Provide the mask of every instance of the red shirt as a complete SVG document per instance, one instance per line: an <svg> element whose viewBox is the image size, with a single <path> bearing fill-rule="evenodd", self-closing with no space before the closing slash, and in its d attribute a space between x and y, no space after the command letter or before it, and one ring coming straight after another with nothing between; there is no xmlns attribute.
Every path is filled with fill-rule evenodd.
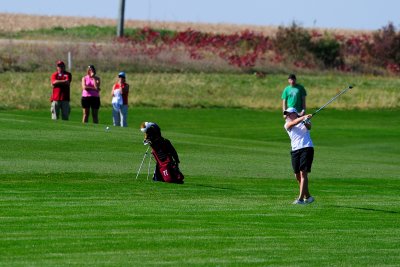
<svg viewBox="0 0 400 267"><path fill-rule="evenodd" d="M121 87L118 81L115 85L113 90L121 89L122 91L123 105L128 105L128 97L129 91L125 92L124 93L124 89L127 84L125 83L123 83Z"/></svg>
<svg viewBox="0 0 400 267"><path fill-rule="evenodd" d="M50 100L53 101L70 101L70 85L72 78L72 77L71 73L65 71L62 73L60 73L56 71L51 76L51 83L53 87L52 95ZM52 84L57 80L68 80L69 82L70 83L56 84Z"/></svg>

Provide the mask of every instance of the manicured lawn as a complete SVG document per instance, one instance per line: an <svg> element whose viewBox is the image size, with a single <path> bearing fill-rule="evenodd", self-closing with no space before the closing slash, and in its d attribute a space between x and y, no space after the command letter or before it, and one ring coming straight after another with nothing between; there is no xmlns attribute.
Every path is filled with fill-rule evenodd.
<svg viewBox="0 0 400 267"><path fill-rule="evenodd" d="M73 110L70 122L51 121L49 111L0 111L0 266L64 266L69 265L90 266L144 266L148 265L185 266L268 266L273 265L320 266L394 266L400 262L400 195L400 129L399 110L347 111L324 110L313 119L312 137L315 145L315 159L310 179L310 189L317 202L304 206L291 205L298 192L290 166L289 139L283 128L283 117L277 112L241 109L171 109L131 108L128 129L116 128L106 131L105 127L110 125L111 110L101 109L99 125L81 125L79 110ZM160 125L164 136L172 141L181 158L181 169L186 176L184 185L157 183L147 180L147 159L138 180L135 176L147 147L143 146L139 126L142 121L155 121Z"/></svg>

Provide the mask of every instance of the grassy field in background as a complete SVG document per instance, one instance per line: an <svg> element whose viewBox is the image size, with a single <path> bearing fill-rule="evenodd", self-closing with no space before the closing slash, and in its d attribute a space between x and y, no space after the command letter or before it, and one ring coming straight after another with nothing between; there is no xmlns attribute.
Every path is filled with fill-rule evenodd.
<svg viewBox="0 0 400 267"><path fill-rule="evenodd" d="M80 124L81 113L74 109L70 121L51 121L48 110L0 111L0 230L0 266L34 265L39 266L95 265L134 266L162 265L171 266L265 266L275 265L318 266L396 266L400 260L399 217L400 129L399 110L338 111L329 108L314 118L312 134L316 152L309 188L316 199L315 203L305 206L295 206L291 204L297 194L297 186L291 172L288 137L283 128L282 116L278 112L241 109L164 109L131 107L128 128L104 129L111 124L111 110L101 109L99 125ZM180 154L182 171L186 176L184 186L146 181L147 167L143 168L139 180L134 179L145 150L138 126L144 120L159 122L165 136L171 140Z"/></svg>
<svg viewBox="0 0 400 267"><path fill-rule="evenodd" d="M42 28L40 29L24 31L14 32L0 32L0 38L17 39L33 39L56 40L60 40L61 37L63 40L74 41L72 40L83 41L87 40L92 41L94 40L99 41L112 41L116 36L116 31L115 27L108 26L102 27L91 25L85 26L79 26L71 28L65 28L60 26L49 29ZM128 28L125 34L129 36L135 33L136 29L132 29Z"/></svg>
<svg viewBox="0 0 400 267"><path fill-rule="evenodd" d="M259 27L248 25L234 27L228 30L224 25L183 24L178 25L140 22L134 26L128 22L125 28L125 38L116 38L115 21L110 20L98 21L88 24L88 19L48 17L45 24L40 16L10 16L0 13L0 72L13 71L19 72L42 71L50 71L55 61L59 59L67 60L68 54L75 65L74 69L84 70L88 64L94 64L99 70L110 71L121 69L131 72L171 72L244 73L254 72L255 70L271 73L286 73L290 72L305 73L344 69L351 70L358 73L385 74L394 74L386 68L386 62L393 62L390 58L382 59L385 64L376 64L365 59L379 57L379 52L369 56L362 56L355 52L350 55L344 47L349 41L358 46L352 50L366 52L371 49L362 48L365 36L370 36L377 32L356 32L324 29L303 29L309 32L322 34L311 43L317 42L311 47L300 45L308 52L294 56L293 51L297 50L285 46L283 41L275 39L282 34L283 27ZM315 52L317 44L328 35L333 37L340 36L334 43L341 47L340 58L336 50L328 53L333 55L328 56L326 51ZM291 31L289 39L301 34L297 26ZM337 65L332 62L331 56L342 62L346 65ZM304 58L304 63L292 62L291 58ZM360 38L361 33L363 37L357 42L354 38ZM224 32L231 32L227 35L220 35ZM373 45L372 38L368 46ZM289 48L290 54L284 53ZM396 71L393 65L390 70ZM169 37L174 38L160 38L160 36ZM257 44L257 50L253 45Z"/></svg>
<svg viewBox="0 0 400 267"><path fill-rule="evenodd" d="M261 79L249 74L171 73L127 73L127 79L131 86L131 91L129 99L131 106L146 106L171 108L176 107L228 108L281 109L280 97L283 90L287 85L287 74L271 74ZM329 107L343 109L377 109L400 108L400 80L396 77L384 77L330 73L315 75L317 74L299 75L298 82L304 85L308 91L307 104L309 110L323 105L337 93L351 84L356 87L331 104ZM6 72L0 74L0 110L18 109L34 109L49 108L50 104L49 99L51 93L50 78L51 73L24 73ZM110 92L118 72L112 73L99 71L99 75L102 79L102 90L101 94L103 106L110 106L111 101ZM71 87L71 105L79 109L81 94L81 79L84 73L72 72L73 80Z"/></svg>
<svg viewBox="0 0 400 267"><path fill-rule="evenodd" d="M52 40L61 38L71 40L111 40L115 38L117 25L115 20L111 19L74 17L62 16L42 16L23 14L14 14L0 13L0 38L27 39L38 39L42 38ZM144 21L136 20L125 20L124 35L129 36L133 35L138 28L144 28L148 27L166 32L184 31L188 29L194 29L202 32L211 33L229 34L238 33L249 30L269 36L276 34L278 27L274 26L248 25L226 24L216 24L181 22ZM350 35L365 34L369 35L373 31L367 31L344 29L324 29L318 28L317 30L332 34L338 34L346 36Z"/></svg>
<svg viewBox="0 0 400 267"><path fill-rule="evenodd" d="M64 28L65 33L77 31L77 29L86 27L90 28L94 26L101 27L105 29L110 28L115 29L111 32L103 31L102 34L106 33L109 37L116 35L116 31L117 23L115 19L109 19L93 17L83 18L85 17L57 16L43 16L24 14L20 14L0 13L0 33L4 36L9 36L13 33L17 33L23 37L27 37L34 32L46 32L46 37L50 37L53 35L57 35L60 27ZM124 33L128 33L130 29L150 27L157 29L166 29L174 31L183 31L189 29L195 29L204 32L220 33L231 34L247 30L251 27L252 30L268 35L276 34L277 26L272 26L227 24L217 23L219 24L205 23L177 22L165 21L132 20L125 19ZM369 35L370 31L364 31L344 29L319 29L321 30L328 31L333 33L347 35L365 33ZM102 37L99 34L96 38ZM85 38L84 36L79 38Z"/></svg>

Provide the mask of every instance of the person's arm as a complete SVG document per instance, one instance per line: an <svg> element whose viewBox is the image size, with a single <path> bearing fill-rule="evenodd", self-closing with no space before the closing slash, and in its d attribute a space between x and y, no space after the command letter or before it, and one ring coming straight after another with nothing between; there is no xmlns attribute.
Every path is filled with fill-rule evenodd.
<svg viewBox="0 0 400 267"><path fill-rule="evenodd" d="M54 86L60 84L70 83L69 82L70 78L68 75L68 80L59 80L55 77L58 75L52 75L51 80L51 84Z"/></svg>
<svg viewBox="0 0 400 267"><path fill-rule="evenodd" d="M52 85L55 85L68 83L70 82L67 80L54 80L52 83Z"/></svg>
<svg viewBox="0 0 400 267"><path fill-rule="evenodd" d="M287 103L286 99L283 99L282 102L282 112L284 112L287 108Z"/></svg>
<svg viewBox="0 0 400 267"><path fill-rule="evenodd" d="M100 80L99 78L95 76L96 77L92 77L94 86L90 86L86 85L85 81L85 77L82 78L82 90L95 90L100 91Z"/></svg>
<svg viewBox="0 0 400 267"><path fill-rule="evenodd" d="M114 84L111 90L111 97L114 97L114 94L115 84Z"/></svg>
<svg viewBox="0 0 400 267"><path fill-rule="evenodd" d="M287 99L286 92L286 88L285 88L282 93L281 97L282 101L282 112L284 112L287 108ZM285 115L283 115L283 117L285 120L287 116Z"/></svg>
<svg viewBox="0 0 400 267"><path fill-rule="evenodd" d="M311 130L311 125L312 127L311 123L310 118L311 120L312 115L310 114L305 116L306 118L303 122L305 126L308 130Z"/></svg>
<svg viewBox="0 0 400 267"><path fill-rule="evenodd" d="M100 78L95 76L94 79L94 89L98 91L102 90L100 88L100 82L101 84L100 79Z"/></svg>
<svg viewBox="0 0 400 267"><path fill-rule="evenodd" d="M289 130L296 125L300 123L301 123L307 119L311 119L312 115L313 114L309 114L307 115L301 116L292 121L287 122L285 125L286 129ZM305 125L308 130L311 130L311 124L309 120L305 122Z"/></svg>
<svg viewBox="0 0 400 267"><path fill-rule="evenodd" d="M55 85L56 77L55 79L55 74L52 74L50 79L52 87L53 86Z"/></svg>
<svg viewBox="0 0 400 267"><path fill-rule="evenodd" d="M301 116L305 115L306 109L306 96L302 96L302 111L300 113Z"/></svg>
<svg viewBox="0 0 400 267"><path fill-rule="evenodd" d="M283 99L282 102L282 108L283 112L282 110L283 113L287 108L287 103L286 99ZM285 120L287 116L285 115L283 115L283 117Z"/></svg>
<svg viewBox="0 0 400 267"><path fill-rule="evenodd" d="M127 94L129 91L129 84L125 83L125 85L122 90L123 95L124 94Z"/></svg>
<svg viewBox="0 0 400 267"><path fill-rule="evenodd" d="M81 83L82 91L85 90L86 90L85 77L83 77Z"/></svg>

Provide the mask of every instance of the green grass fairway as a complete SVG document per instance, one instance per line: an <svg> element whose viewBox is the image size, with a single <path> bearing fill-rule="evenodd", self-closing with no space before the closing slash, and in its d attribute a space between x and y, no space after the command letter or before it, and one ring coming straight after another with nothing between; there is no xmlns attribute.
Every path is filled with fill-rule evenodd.
<svg viewBox="0 0 400 267"><path fill-rule="evenodd" d="M0 111L0 266L246 266L397 266L400 261L400 131L399 110L366 111L338 111L327 108L313 119L312 139L315 145L315 158L310 179L310 189L317 202L304 206L291 205L299 191L291 170L289 138L283 128L283 118L278 112L237 109L168 109L130 108L129 128L116 128L106 131L105 127L110 125L111 110L101 109L99 125L82 125L80 110L74 108L70 122L51 121L49 111ZM147 160L138 179L135 176L146 149L142 144L143 136L139 129L140 122L145 121L157 121L162 129L164 137L169 138L180 154L182 170L186 177L184 186L147 181Z"/></svg>

